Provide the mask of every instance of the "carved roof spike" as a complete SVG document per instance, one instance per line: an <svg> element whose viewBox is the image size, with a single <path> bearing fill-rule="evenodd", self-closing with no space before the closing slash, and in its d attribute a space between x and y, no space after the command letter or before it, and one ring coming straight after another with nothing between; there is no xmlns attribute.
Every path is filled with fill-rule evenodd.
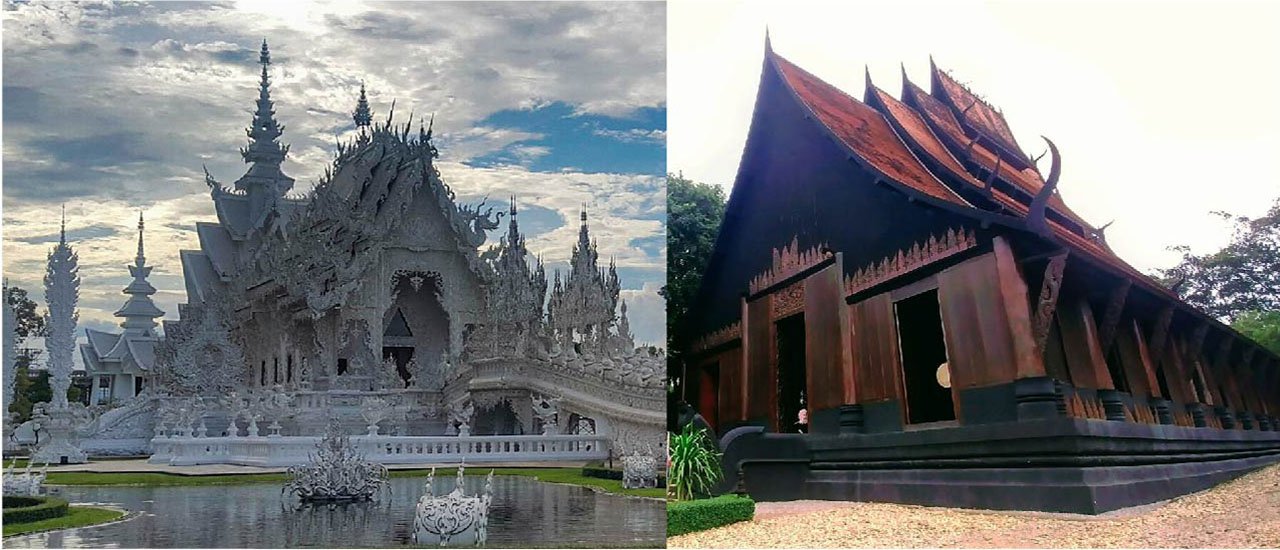
<svg viewBox="0 0 1280 550"><path fill-rule="evenodd" d="M367 100L365 83L361 81L360 93L356 108L352 115L357 128L368 128L371 124L372 118L372 114Z"/></svg>
<svg viewBox="0 0 1280 550"><path fill-rule="evenodd" d="M997 155L997 163L984 182L984 192L991 193L994 181L999 170L1002 164L1002 157Z"/></svg>
<svg viewBox="0 0 1280 550"><path fill-rule="evenodd" d="M1059 152L1054 143L1046 137L1041 136L1047 143L1052 161L1050 173L1043 187L1035 196L1030 204L1027 222L1029 228L1043 235L1051 235L1045 216L1049 198L1055 192L1061 172L1061 160Z"/></svg>

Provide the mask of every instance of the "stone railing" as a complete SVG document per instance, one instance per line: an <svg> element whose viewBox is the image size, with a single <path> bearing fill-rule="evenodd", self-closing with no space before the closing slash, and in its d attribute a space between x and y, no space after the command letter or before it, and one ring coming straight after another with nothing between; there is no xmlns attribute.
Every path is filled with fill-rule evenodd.
<svg viewBox="0 0 1280 550"><path fill-rule="evenodd" d="M493 463L603 460L608 458L608 436L590 434L584 435L465 436L352 436L349 441L365 459L384 464L425 464L440 465L466 462L470 464ZM282 467L306 463L320 438L312 436L263 436L257 437L158 437L152 440L153 453L149 463L177 465L224 464L269 467Z"/></svg>

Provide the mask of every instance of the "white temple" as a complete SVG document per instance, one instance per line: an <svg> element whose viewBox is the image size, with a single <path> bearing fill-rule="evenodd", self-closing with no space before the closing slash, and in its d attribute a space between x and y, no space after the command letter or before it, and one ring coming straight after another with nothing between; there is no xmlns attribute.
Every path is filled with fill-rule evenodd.
<svg viewBox="0 0 1280 550"><path fill-rule="evenodd" d="M142 391L155 362L155 348L159 340L156 330L158 324L155 320L165 315L150 298L157 291L146 279L153 268L145 263L143 232L145 223L140 213L138 225L138 247L135 264L127 266L134 280L122 291L130 296L125 303L114 315L121 318L122 334L86 329L87 343L79 345L86 371L92 383L90 397L90 406L130 400Z"/></svg>
<svg viewBox="0 0 1280 550"><path fill-rule="evenodd" d="M549 287L541 261L529 257L517 221L516 197L505 212L483 205L460 205L434 165L437 155L429 125L393 124L394 104L384 123L375 124L363 87L353 117L359 135L339 147L333 164L311 193L291 197L294 180L280 170L289 148L278 141L285 127L276 120L270 93L270 55L265 39L260 54L262 73L247 145L240 152L249 169L229 188L205 172L218 223L196 222L200 248L179 253L188 299L157 339L155 319L164 315L152 302L139 222L139 246L127 303L118 311L123 333L88 331L89 343L80 347L94 382L93 403L103 410L81 431L90 452L154 452L152 460L180 464L219 462L278 465L298 463L334 417L370 459L407 462L464 458L469 462L537 459L585 460L663 449L665 427L664 358L659 350L635 347L619 296L620 284L615 267L600 268L584 208L568 274ZM507 214L507 234L495 245L480 249ZM262 437L270 450L245 447Z"/></svg>

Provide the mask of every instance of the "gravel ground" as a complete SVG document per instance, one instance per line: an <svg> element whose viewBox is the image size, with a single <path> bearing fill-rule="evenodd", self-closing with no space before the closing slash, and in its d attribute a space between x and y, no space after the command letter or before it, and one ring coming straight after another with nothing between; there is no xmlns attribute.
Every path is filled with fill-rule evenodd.
<svg viewBox="0 0 1280 550"><path fill-rule="evenodd" d="M757 504L756 520L668 539L668 548L806 547L961 547L1238 548L1280 548L1280 465L1274 465L1212 489L1162 503L1112 512L1098 516L1020 512L981 511L879 503L804 501Z"/></svg>

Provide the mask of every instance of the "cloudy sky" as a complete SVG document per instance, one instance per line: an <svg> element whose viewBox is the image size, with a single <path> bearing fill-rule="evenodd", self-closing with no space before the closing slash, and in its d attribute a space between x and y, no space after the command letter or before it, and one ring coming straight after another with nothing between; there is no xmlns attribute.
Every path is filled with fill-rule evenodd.
<svg viewBox="0 0 1280 550"><path fill-rule="evenodd" d="M257 49L265 36L272 47L272 96L290 153L283 170L297 179L296 191L309 189L332 159L336 137L349 135L360 82L366 82L376 119L381 120L396 99L396 118L434 114L441 173L465 204L517 194L529 247L555 268L565 269L576 236L579 205L586 203L602 256L616 256L637 340L665 343L663 303L655 291L665 282L665 7L661 4L484 4L228 2L132 4L5 2L3 28L3 168L4 276L39 297L46 253L57 239L58 205L66 204L68 236L80 254L82 328L114 329L135 246L138 210L147 214L147 254L158 304L172 320L185 296L177 251L198 247L194 223L217 220L203 180L202 165L226 185L236 180L246 169L240 157L258 80Z"/></svg>
<svg viewBox="0 0 1280 550"><path fill-rule="evenodd" d="M1230 238L1230 226L1208 213L1217 209L1252 217L1263 213L1280 194L1280 175L1269 167L1280 148L1280 32L1280 3L1270 2L906 2L844 3L672 2L669 15L669 169L699 181L731 187L744 144L761 69L766 24L775 51L857 98L863 97L865 65L878 86L897 96L901 88L901 62L914 83L929 89L929 56L1004 112L1020 144L1035 156L1043 150L1042 133L1055 141L1063 156L1060 192L1071 207L1096 226L1115 220L1107 232L1109 245L1142 271L1171 266L1179 258L1166 247L1186 243L1199 253L1217 250Z"/></svg>

